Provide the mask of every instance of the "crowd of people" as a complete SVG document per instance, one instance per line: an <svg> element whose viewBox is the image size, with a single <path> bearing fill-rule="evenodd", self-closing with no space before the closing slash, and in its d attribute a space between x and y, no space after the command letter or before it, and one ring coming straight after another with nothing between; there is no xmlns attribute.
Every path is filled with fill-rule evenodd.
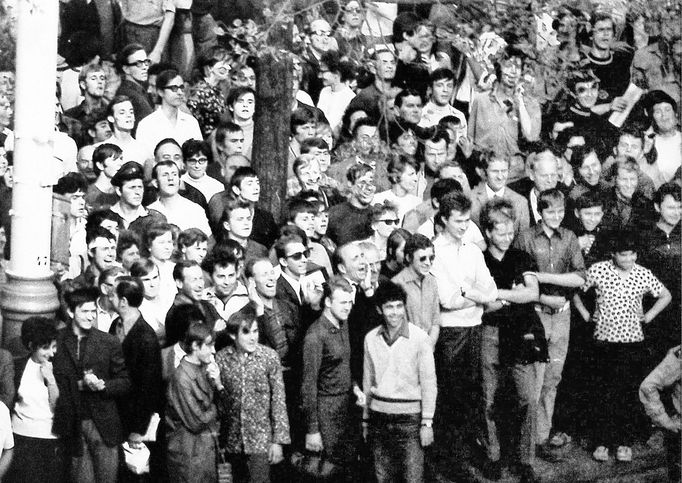
<svg viewBox="0 0 682 483"><path fill-rule="evenodd" d="M232 35L245 20L233 21L238 14L261 22L263 13L248 2L162 0L62 2L53 158L48 169L57 174L53 195L68 206L64 224L54 226L52 262L61 306L56 318L30 317L21 327L22 354L0 353L0 478L4 481L167 481L174 482L363 481L419 483L442 475L456 482L474 481L477 471L493 481L512 471L523 482L539 482L535 457L557 462L571 445L581 445L598 462L637 459L636 444L657 434L665 440L670 481L680 481L680 238L682 141L680 108L682 44L677 5L651 9L595 3L590 11L569 5L531 6L531 31L508 29L503 21L511 11L439 4L421 7L355 0L308 5L295 19L289 151L281 214L260 203L259 160L251 158L259 141L254 121L260 77L246 38ZM0 93L0 224L7 235L5 258L11 257L12 93Z"/></svg>

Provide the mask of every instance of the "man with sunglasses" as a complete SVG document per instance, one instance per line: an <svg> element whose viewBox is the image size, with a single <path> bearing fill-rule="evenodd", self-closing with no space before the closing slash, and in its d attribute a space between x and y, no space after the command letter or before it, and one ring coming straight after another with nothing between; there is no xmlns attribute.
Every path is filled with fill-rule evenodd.
<svg viewBox="0 0 682 483"><path fill-rule="evenodd" d="M148 75L148 71L151 63L143 46L136 43L126 45L117 56L120 70L124 73L124 77L116 93L116 96L126 96L131 101L134 111L134 123L133 133L136 128L139 121L149 115L154 111L154 104L147 91ZM138 162L144 162L141 158Z"/></svg>

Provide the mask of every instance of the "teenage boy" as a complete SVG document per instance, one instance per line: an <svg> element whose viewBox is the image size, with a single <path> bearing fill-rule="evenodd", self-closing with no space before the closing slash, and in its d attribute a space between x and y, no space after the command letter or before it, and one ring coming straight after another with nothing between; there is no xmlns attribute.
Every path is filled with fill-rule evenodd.
<svg viewBox="0 0 682 483"><path fill-rule="evenodd" d="M382 324L368 333L364 340L363 390L367 401L363 411L363 437L369 438L374 457L374 468L377 481L394 481L403 478L408 482L424 481L424 449L433 443L433 417L436 405L437 389L435 367L431 343L428 334L415 325L408 322L406 307L407 294L398 284L388 281L380 284L375 294L377 308L382 317Z"/></svg>
<svg viewBox="0 0 682 483"><path fill-rule="evenodd" d="M648 199L652 199L655 191L665 181L657 163L650 164L645 156L644 149L645 138L646 134L642 129L633 125L626 125L620 130L617 144L613 149L614 156L611 156L604 161L602 168L602 173L608 173L611 167L615 162L617 158L622 159L626 157L631 157L635 159L639 165L638 182L637 191L644 195Z"/></svg>
<svg viewBox="0 0 682 483"><path fill-rule="evenodd" d="M498 298L486 306L486 312L483 316L482 361L482 378L485 406L487 463L484 469L484 476L495 481L501 478L501 450L497 421L502 420L513 421L509 426L515 446L512 458L521 465L522 482L538 482L532 467L535 449L533 444L536 407L534 362L547 362L547 347L543 328L534 312L533 302L537 300L539 291L537 279L532 273L535 269L534 263L526 252L511 246L515 236L514 209L509 201L502 199L488 201L481 214L481 224L489 243L484 258L498 289ZM515 392L513 396L518 406L514 412L514 418L498 418L500 408L495 404L499 388L508 378L513 381Z"/></svg>
<svg viewBox="0 0 682 483"><path fill-rule="evenodd" d="M639 176L639 167L636 161L630 157L617 159L612 168L614 175L614 187L604 195L604 215L602 223L605 229L612 231L618 231L626 229L643 230L656 218L652 202L637 191Z"/></svg>
<svg viewBox="0 0 682 483"><path fill-rule="evenodd" d="M61 438L71 457L71 479L79 483L97 481L107 483L116 483L118 474L118 446L125 438L117 406L117 399L125 397L131 389L131 380L127 371L121 345L117 338L94 328L96 316L96 301L99 294L95 287L87 287L67 292L64 297L71 323L60 331L57 341L57 351L53 363L53 370L59 390L59 396L54 412L54 433Z"/></svg>
<svg viewBox="0 0 682 483"><path fill-rule="evenodd" d="M421 118L418 125L423 128L428 128L437 125L441 119L447 116L453 116L460 120L460 126L465 132L467 129L467 123L466 118L463 113L451 105L452 100L455 88L455 76L453 71L447 68L438 68L431 73L430 78L430 91L429 100L423 108Z"/></svg>
<svg viewBox="0 0 682 483"><path fill-rule="evenodd" d="M241 128L244 136L243 148L243 154L250 159L252 155L254 124L253 118L255 111L255 90L249 87L236 87L231 89L226 100L226 105L232 116L233 122Z"/></svg>
<svg viewBox="0 0 682 483"><path fill-rule="evenodd" d="M393 78L395 77L397 60L395 54L384 47L380 46L370 54L371 63L368 68L374 75L374 82L369 86L361 90L348 106L350 112L358 110L364 111L370 118L379 119L387 113L389 100L393 98L395 94L395 89L392 85Z"/></svg>
<svg viewBox="0 0 682 483"><path fill-rule="evenodd" d="M571 289L580 288L584 283L585 264L576 235L571 231L561 226L565 213L565 194L556 187L541 192L538 197L537 207L541 215L541 222L520 233L515 242L515 247L522 249L530 255L538 268L536 275L540 288L540 294L535 309L543 325L548 342L549 363L536 363L537 387L539 391L538 397L537 428L536 442L547 450L547 445L560 446L568 439L562 435L550 439L557 387L561 379L569 342Z"/></svg>
<svg viewBox="0 0 682 483"><path fill-rule="evenodd" d="M231 156L237 154L243 154L244 144L244 132L240 126L232 122L222 122L216 128L212 137L212 145L213 159L218 162L210 163L207 172L209 175L222 182L230 179L231 175L226 173L227 167L227 159Z"/></svg>
<svg viewBox="0 0 682 483"><path fill-rule="evenodd" d="M86 255L87 247L86 221L87 211L85 200L85 195L88 188L87 181L83 175L79 173L69 173L59 179L53 190L55 195L60 195L69 201L69 214L66 223L66 233L69 237L68 246L68 254L69 262L64 275L65 278L70 279L77 277L86 269L88 260Z"/></svg>
<svg viewBox="0 0 682 483"><path fill-rule="evenodd" d="M253 210L250 203L233 198L226 202L220 221L221 231L218 240L230 239L236 241L244 250L245 261L254 258L258 258L267 256L267 248L251 238L253 226Z"/></svg>
<svg viewBox="0 0 682 483"><path fill-rule="evenodd" d="M248 293L246 287L240 280L241 276L239 262L232 254L221 250L216 250L209 255L202 263L202 269L207 273L210 278L212 285L206 290L205 295L218 311L220 315L224 320L228 320L231 315L239 310L249 303Z"/></svg>
<svg viewBox="0 0 682 483"><path fill-rule="evenodd" d="M152 62L148 57L144 46L136 43L126 45L117 56L117 60L124 77L116 93L117 96L122 95L126 96L130 99L134 109L135 129L140 120L152 113L154 109L154 105L147 91L148 73L149 68Z"/></svg>
<svg viewBox="0 0 682 483"><path fill-rule="evenodd" d="M93 152L93 169L97 178L94 183L89 186L85 197L86 205L92 210L108 209L117 202L119 198L111 181L122 165L122 151L118 146L107 143L99 145Z"/></svg>

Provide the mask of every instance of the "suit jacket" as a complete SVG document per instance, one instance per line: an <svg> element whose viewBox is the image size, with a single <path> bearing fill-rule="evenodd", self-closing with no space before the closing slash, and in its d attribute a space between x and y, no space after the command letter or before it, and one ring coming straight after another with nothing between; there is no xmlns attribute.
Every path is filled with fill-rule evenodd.
<svg viewBox="0 0 682 483"><path fill-rule="evenodd" d="M128 434L134 432L143 435L147 429L152 413L159 413L163 404L162 372L161 351L157 336L151 326L140 316L128 333L122 343L122 348L126 364L132 384L131 392L125 399L120 401L119 405L124 426Z"/></svg>
<svg viewBox="0 0 682 483"><path fill-rule="evenodd" d="M321 316L321 310L315 310L307 303L299 301L298 296L293 288L286 279L280 275L277 281L276 290L276 299L286 301L298 309L300 324L303 328L303 334L311 324Z"/></svg>
<svg viewBox="0 0 682 483"><path fill-rule="evenodd" d="M351 351L351 356L350 360L352 381L362 387L363 378L364 350L364 340L367 333L382 323L382 319L376 309L376 304L373 297L368 297L359 286L356 291L354 303L348 318L349 339Z"/></svg>
<svg viewBox="0 0 682 483"><path fill-rule="evenodd" d="M512 204L516 216L514 224L516 234L530 226L529 203L525 198L508 187L506 187L502 198L508 201ZM480 214L484 206L489 200L485 182L481 183L471 190L470 198L472 202L471 213L471 220L483 230L480 224Z"/></svg>
<svg viewBox="0 0 682 483"><path fill-rule="evenodd" d="M530 226L536 225L539 220L535 220L530 200L530 193L534 186L533 182L530 178L526 177L509 184L507 188L522 196L525 200L529 215L529 220ZM566 205L565 213L571 213L573 204L568 195L571 188L560 182L556 186L564 193ZM562 226L567 226L568 218L565 216Z"/></svg>
<svg viewBox="0 0 682 483"><path fill-rule="evenodd" d="M91 419L99 432L105 444L110 447L121 443L124 439L123 431L116 400L128 395L131 388L131 381L126 367L121 345L116 337L96 329L91 329L87 337L81 340L81 359L77 355L77 339L70 325L59 331L57 342L58 349L53 362L53 370L60 393L55 410L53 432L72 444L72 451L76 452L80 451L79 437L80 431L80 420ZM105 380L105 387L103 391L94 392L87 389L79 390L77 382L83 379L85 370L90 370L99 378Z"/></svg>

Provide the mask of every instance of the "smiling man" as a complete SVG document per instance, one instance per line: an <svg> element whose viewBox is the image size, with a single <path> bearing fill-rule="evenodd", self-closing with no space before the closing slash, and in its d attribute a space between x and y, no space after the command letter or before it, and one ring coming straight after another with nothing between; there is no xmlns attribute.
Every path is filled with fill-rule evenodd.
<svg viewBox="0 0 682 483"><path fill-rule="evenodd" d="M366 164L355 164L348 169L347 176L350 191L348 201L336 205L330 209L329 216L328 236L339 246L352 241L366 239L371 236L371 212L369 208L376 190L374 182L374 170Z"/></svg>

